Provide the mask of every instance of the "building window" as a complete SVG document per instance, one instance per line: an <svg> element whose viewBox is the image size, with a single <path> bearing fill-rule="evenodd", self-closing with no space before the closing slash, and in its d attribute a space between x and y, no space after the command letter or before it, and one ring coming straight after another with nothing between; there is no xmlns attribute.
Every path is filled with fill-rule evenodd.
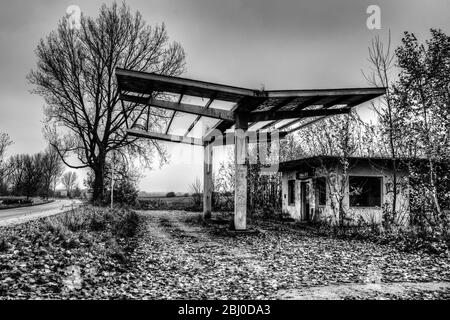
<svg viewBox="0 0 450 320"><path fill-rule="evenodd" d="M355 207L381 207L381 200L382 178L378 177L351 176L350 176L349 179L349 189L350 193L349 198L350 202L350 206Z"/></svg>
<svg viewBox="0 0 450 320"><path fill-rule="evenodd" d="M295 180L288 180L288 204L291 205L295 203Z"/></svg>
<svg viewBox="0 0 450 320"><path fill-rule="evenodd" d="M321 205L326 205L326 181L325 177L320 177L316 179L316 188L318 200L318 204Z"/></svg>

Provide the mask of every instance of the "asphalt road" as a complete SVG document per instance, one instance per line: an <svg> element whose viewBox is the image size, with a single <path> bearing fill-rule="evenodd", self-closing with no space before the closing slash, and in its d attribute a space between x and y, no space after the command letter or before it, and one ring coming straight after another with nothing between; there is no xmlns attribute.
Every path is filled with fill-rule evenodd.
<svg viewBox="0 0 450 320"><path fill-rule="evenodd" d="M74 207L78 206L81 202L77 200L60 199L50 203L34 206L18 208L10 209L0 210L0 226L12 224L21 223L38 218L48 216L70 210L72 206Z"/></svg>

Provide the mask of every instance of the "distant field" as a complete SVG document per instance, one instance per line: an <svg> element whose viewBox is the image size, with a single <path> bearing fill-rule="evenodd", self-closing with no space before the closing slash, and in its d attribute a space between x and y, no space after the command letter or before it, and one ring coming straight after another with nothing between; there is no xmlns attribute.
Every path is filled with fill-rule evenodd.
<svg viewBox="0 0 450 320"><path fill-rule="evenodd" d="M145 196L143 197L138 197L138 201L140 204L142 209L151 210L156 210L154 209L163 210L189 210L189 208L192 208L193 203L191 197L181 196L170 197L160 196L161 197L155 196Z"/></svg>
<svg viewBox="0 0 450 320"><path fill-rule="evenodd" d="M191 201L191 197L179 196L172 197L158 196L147 196L143 197L138 197L138 200L141 201L163 201L167 203L188 203Z"/></svg>

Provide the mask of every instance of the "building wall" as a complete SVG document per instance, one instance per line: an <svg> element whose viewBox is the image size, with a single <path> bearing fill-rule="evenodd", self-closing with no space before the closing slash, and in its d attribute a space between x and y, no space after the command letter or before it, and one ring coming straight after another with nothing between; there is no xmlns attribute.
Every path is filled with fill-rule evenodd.
<svg viewBox="0 0 450 320"><path fill-rule="evenodd" d="M304 171L300 168L289 172L282 172L282 205L283 211L287 213L293 218L300 221L305 219L301 214L301 195L300 185L301 181L309 181L311 191L308 198L310 210L310 216L312 221L328 221L332 223L336 222L339 218L338 199L340 195L343 195L343 206L348 218L352 219L352 223L358 223L361 219L367 223L381 223L383 218L383 209L380 207L350 207L349 202L349 195L348 176L373 176L382 178L381 201L382 205L391 205L393 196L392 187L393 174L391 169L380 169L372 167L371 165L362 163L350 168L348 173L345 177L338 166L323 168L319 168L315 170L313 176L303 180L296 179L295 186L295 202L292 206L288 204L288 180L297 178L296 173ZM408 176L406 172L399 172L397 179L401 186L401 190L397 196L397 222L404 225L408 223L409 219L409 197ZM314 183L316 177L325 177L326 181L326 205L319 205L319 200L316 196L316 189Z"/></svg>
<svg viewBox="0 0 450 320"><path fill-rule="evenodd" d="M299 199L300 193L300 181L298 180L295 181L295 201L293 205L289 205L288 200L288 181L296 179L296 172L282 172L282 205L283 211L288 212L289 216L297 220L301 220L300 211L300 203Z"/></svg>

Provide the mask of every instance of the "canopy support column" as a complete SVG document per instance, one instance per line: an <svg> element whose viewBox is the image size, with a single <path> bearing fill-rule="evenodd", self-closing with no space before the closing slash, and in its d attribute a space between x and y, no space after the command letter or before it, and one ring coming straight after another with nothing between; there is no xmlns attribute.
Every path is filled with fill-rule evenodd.
<svg viewBox="0 0 450 320"><path fill-rule="evenodd" d="M210 219L212 210L212 195L213 189L212 191L213 186L212 173L213 148L213 144L210 143L204 146L204 174L203 189L204 187L203 194L203 215L204 219Z"/></svg>
<svg viewBox="0 0 450 320"><path fill-rule="evenodd" d="M248 139L246 134L248 127L248 117L244 114L237 114L236 118L235 129L235 193L234 224L235 230L246 230L247 199L247 166L246 162L248 151Z"/></svg>

